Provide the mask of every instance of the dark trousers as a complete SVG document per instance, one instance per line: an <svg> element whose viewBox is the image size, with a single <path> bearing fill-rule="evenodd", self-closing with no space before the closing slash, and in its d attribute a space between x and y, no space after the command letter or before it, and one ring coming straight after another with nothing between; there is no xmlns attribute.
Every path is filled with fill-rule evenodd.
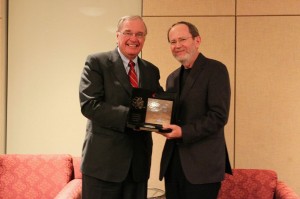
<svg viewBox="0 0 300 199"><path fill-rule="evenodd" d="M147 181L145 182L134 182L131 177L131 175L130 175L122 182L111 182L103 181L99 179L90 176L84 175L82 177L82 199L146 199L147 197Z"/></svg>
<svg viewBox="0 0 300 199"><path fill-rule="evenodd" d="M177 148L173 151L173 156L168 168L165 178L166 199L216 199L218 195L219 190L221 186L220 182L205 184L192 184L187 181L183 172Z"/></svg>

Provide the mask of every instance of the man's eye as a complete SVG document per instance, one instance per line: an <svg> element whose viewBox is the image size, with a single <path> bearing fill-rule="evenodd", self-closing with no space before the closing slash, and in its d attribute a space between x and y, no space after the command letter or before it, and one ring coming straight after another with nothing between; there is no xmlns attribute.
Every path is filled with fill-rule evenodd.
<svg viewBox="0 0 300 199"><path fill-rule="evenodd" d="M136 36L139 37L143 37L145 35L142 33L136 33Z"/></svg>
<svg viewBox="0 0 300 199"><path fill-rule="evenodd" d="M130 32L124 32L123 34L126 36L131 36L133 34Z"/></svg>

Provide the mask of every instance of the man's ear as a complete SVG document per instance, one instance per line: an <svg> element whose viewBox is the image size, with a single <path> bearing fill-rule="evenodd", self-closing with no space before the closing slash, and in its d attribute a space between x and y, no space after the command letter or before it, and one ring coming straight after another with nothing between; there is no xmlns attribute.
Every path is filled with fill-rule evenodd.
<svg viewBox="0 0 300 199"><path fill-rule="evenodd" d="M197 47L199 47L201 43L201 38L202 37L198 36L194 38L196 39L195 40L197 44Z"/></svg>

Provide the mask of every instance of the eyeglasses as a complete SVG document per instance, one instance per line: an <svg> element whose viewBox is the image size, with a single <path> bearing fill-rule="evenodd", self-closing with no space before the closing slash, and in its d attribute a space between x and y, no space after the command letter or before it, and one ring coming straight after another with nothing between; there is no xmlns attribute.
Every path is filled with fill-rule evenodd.
<svg viewBox="0 0 300 199"><path fill-rule="evenodd" d="M168 43L170 43L170 45L175 46L178 42L178 44L182 44L186 42L187 39L192 38L194 37L182 37L184 38L179 38L176 40L172 40Z"/></svg>
<svg viewBox="0 0 300 199"><path fill-rule="evenodd" d="M128 38L132 38L130 37L134 36L139 39L143 39L145 36L146 35L142 32L135 33L129 32L120 32L122 35Z"/></svg>

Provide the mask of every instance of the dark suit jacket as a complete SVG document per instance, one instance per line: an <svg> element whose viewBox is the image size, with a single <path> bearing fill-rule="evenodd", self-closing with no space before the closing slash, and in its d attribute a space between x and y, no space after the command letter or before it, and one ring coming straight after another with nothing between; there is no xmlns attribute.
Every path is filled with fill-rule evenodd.
<svg viewBox="0 0 300 199"><path fill-rule="evenodd" d="M144 181L149 178L152 149L152 140L151 133L143 131L133 131L126 128L127 116L129 108L132 89L121 58L116 48L114 51L95 54L88 56L82 74L80 84L80 102L82 114L88 119L87 124L85 141L83 145L82 162L81 169L83 174L95 177L104 181L117 182L123 181L127 175L130 167L132 164L132 176L135 181ZM140 87L148 89L157 92L162 91L159 81L160 76L158 68L149 62L139 58L138 62L140 74Z"/></svg>
<svg viewBox="0 0 300 199"><path fill-rule="evenodd" d="M187 179L190 183L197 184L219 182L223 179L226 167L227 172L231 174L231 170L228 158L224 135L224 127L227 122L228 118L230 102L230 87L229 76L225 65L215 60L209 59L200 54L199 55L192 68L180 95L177 109L176 124L181 126L183 134L182 139L170 140L166 141L162 157L161 163L160 180L164 177L167 168L175 145L178 147L180 158L184 173ZM180 77L181 67L169 75L166 88L168 92L180 92Z"/></svg>

